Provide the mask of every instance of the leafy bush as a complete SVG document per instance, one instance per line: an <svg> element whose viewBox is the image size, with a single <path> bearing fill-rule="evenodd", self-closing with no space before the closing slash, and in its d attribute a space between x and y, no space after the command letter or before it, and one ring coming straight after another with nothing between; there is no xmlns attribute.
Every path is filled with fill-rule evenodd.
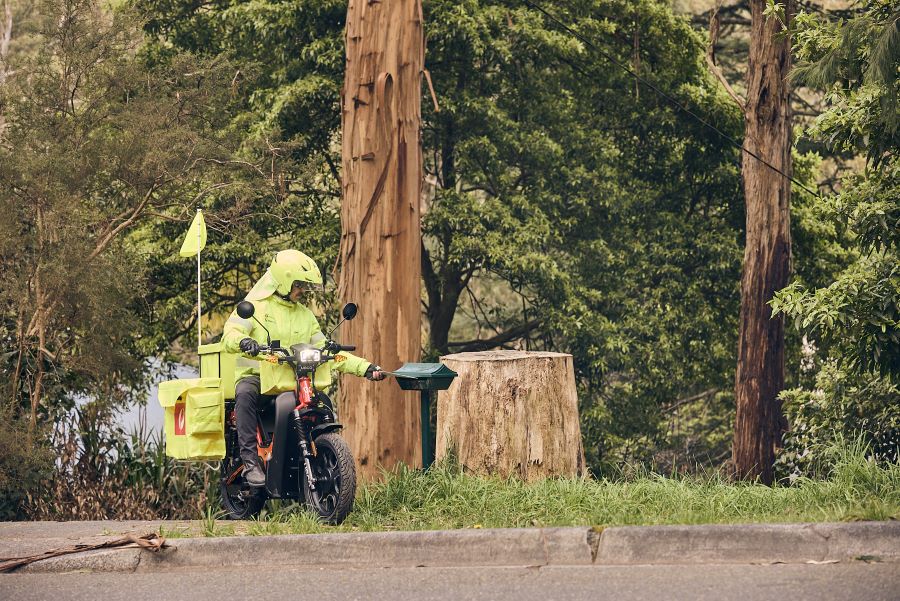
<svg viewBox="0 0 900 601"><path fill-rule="evenodd" d="M126 434L120 427L114 426L115 412L96 401L75 409L60 420L48 440L48 446L57 459L49 473L20 500L19 515L31 519L51 520L154 519L191 519L203 515L205 508L218 503L218 470L208 464L195 462L177 462L165 456L161 434L147 436L140 432Z"/></svg>
<svg viewBox="0 0 900 601"><path fill-rule="evenodd" d="M784 408L792 428L785 435L783 449L776 460L776 469L780 477L793 480L801 476L816 477L828 477L833 470L835 462L834 447L843 441L857 439L871 459L881 464L896 463L900 460L900 389L888 380L871 374L853 375L841 370L834 362L828 362L817 375L814 390L796 389L783 392Z"/></svg>
<svg viewBox="0 0 900 601"><path fill-rule="evenodd" d="M900 89L900 58L897 14L886 1L870 0L860 3L859 11L848 21L830 21L817 14L800 12L794 24L794 48L799 60L792 76L825 93L828 110L818 117L807 134L836 153L848 152L866 154L866 171L846 178L839 193L819 200L810 208L825 222L831 222L836 239L846 247L853 261L825 286L811 287L797 281L778 293L772 303L773 315L785 314L817 353L811 354L812 373L818 368L814 387L798 388L781 393L791 425L777 465L782 477L795 478L801 475L822 475L832 468L825 450L836 440L859 437L874 462L897 462L900 433L900 394L896 385L900 379L900 175L897 100Z"/></svg>
<svg viewBox="0 0 900 601"><path fill-rule="evenodd" d="M52 471L52 455L49 448L40 442L39 437L29 431L27 422L10 418L7 411L0 411L0 520L11 520L23 518L22 503L28 496L39 488L41 483Z"/></svg>

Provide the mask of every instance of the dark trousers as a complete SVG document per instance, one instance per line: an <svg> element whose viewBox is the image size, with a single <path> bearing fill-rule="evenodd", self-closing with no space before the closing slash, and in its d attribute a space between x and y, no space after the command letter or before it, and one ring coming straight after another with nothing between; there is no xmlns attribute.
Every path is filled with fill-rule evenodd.
<svg viewBox="0 0 900 601"><path fill-rule="evenodd" d="M249 376L242 379L237 383L235 393L235 409L237 432L241 459L246 464L256 462L258 457L257 448L257 409L272 402L274 395L261 395L260 390L260 381L259 376Z"/></svg>

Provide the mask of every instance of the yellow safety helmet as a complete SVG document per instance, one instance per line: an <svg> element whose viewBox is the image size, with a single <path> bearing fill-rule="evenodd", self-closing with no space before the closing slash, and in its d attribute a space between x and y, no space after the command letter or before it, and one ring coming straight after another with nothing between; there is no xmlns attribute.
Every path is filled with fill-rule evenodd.
<svg viewBox="0 0 900 601"><path fill-rule="evenodd" d="M288 249L277 253L270 267L270 272L277 285L277 292L283 296L287 296L290 292L295 281L305 282L311 285L321 285L323 281L321 273L314 260L305 254L293 249Z"/></svg>

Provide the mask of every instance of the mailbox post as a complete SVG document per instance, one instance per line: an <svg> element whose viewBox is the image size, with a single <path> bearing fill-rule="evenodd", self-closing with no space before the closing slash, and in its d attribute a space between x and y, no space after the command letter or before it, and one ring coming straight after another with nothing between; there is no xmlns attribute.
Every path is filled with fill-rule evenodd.
<svg viewBox="0 0 900 601"><path fill-rule="evenodd" d="M428 469L434 461L433 438L430 425L430 390L446 390L458 374L441 363L406 363L396 371L389 373L395 377L402 390L419 390L421 394L422 454L423 468Z"/></svg>

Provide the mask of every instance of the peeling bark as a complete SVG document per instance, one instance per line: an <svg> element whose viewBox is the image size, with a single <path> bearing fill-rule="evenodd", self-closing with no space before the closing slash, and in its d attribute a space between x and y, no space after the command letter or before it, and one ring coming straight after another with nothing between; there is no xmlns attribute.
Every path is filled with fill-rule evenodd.
<svg viewBox="0 0 900 601"><path fill-rule="evenodd" d="M424 66L424 42L422 8L419 0L401 0L391 3L349 0L346 31L346 68L342 99L342 133L343 193L339 288L340 299L360 303L359 318L344 325L343 338L357 345L363 355L392 371L407 361L418 361L421 342L420 313L421 255L420 204L422 181L420 126L421 79ZM345 432L363 478L377 477L379 465L390 468L399 462L421 467L418 395L404 393L391 383L373 384L357 378L343 378L340 406Z"/></svg>
<svg viewBox="0 0 900 601"><path fill-rule="evenodd" d="M784 328L782 316L772 320L772 311L768 303L777 291L786 286L790 270L791 246L789 223L790 180L746 153L743 158L742 173L746 202L746 243L741 284L741 304L738 358L735 387L736 415L733 448L733 460L736 476L747 479L758 478L765 483L772 483L775 448L779 445L784 422L778 395L784 387ZM778 37L781 27L776 19L765 19L765 0L751 0L752 24L749 63L749 77L745 119L745 147L787 174L791 174L791 114L787 76L791 65L790 42L788 37Z"/></svg>

